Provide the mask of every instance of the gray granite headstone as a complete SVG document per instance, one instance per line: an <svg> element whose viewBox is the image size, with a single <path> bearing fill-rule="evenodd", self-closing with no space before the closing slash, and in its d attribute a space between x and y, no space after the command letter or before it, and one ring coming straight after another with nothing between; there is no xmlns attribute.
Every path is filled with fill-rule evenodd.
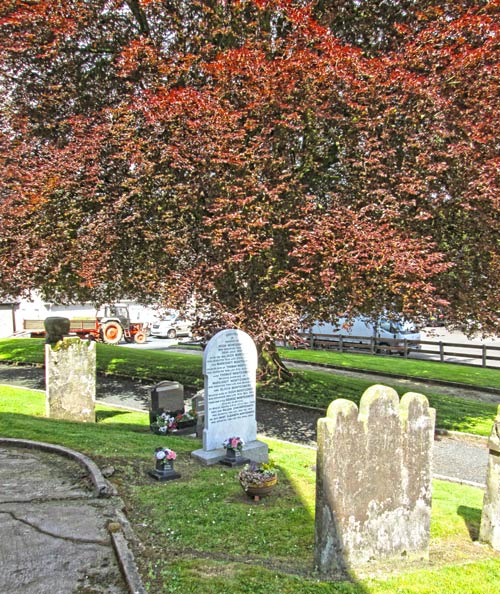
<svg viewBox="0 0 500 594"><path fill-rule="evenodd" d="M225 454L222 444L227 437L239 436L245 443L244 456L260 463L268 460L268 446L256 439L257 424L256 419L256 385L257 351L254 343L250 336L241 330L229 329L218 333L210 340L204 352L203 367L205 380L204 391L204 415L203 448L192 453L193 457L206 464L214 464L223 458Z"/></svg>

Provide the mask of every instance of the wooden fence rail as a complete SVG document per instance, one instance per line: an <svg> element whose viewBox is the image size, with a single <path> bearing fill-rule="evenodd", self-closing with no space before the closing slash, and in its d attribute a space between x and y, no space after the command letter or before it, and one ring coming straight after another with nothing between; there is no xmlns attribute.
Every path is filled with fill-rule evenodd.
<svg viewBox="0 0 500 594"><path fill-rule="evenodd" d="M334 350L342 352L368 352L381 355L396 354L408 358L411 354L430 355L442 362L469 364L475 365L479 364L484 367L492 367L494 362L500 361L500 347L486 344L458 343L425 340L415 341L371 337L331 335L325 334L301 333L301 337L308 348ZM459 361L450 361L449 358L457 358Z"/></svg>

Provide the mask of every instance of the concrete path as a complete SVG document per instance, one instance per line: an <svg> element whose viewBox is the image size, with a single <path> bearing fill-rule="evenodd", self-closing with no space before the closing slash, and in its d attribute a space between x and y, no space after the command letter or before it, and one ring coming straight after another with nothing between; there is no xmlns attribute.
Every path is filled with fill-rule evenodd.
<svg viewBox="0 0 500 594"><path fill-rule="evenodd" d="M99 498L84 468L77 462L57 454L31 449L0 445L0 594L69 594L79 592L91 592L95 594L126 594L130 591L122 576L107 525L112 521L116 522L116 500Z"/></svg>

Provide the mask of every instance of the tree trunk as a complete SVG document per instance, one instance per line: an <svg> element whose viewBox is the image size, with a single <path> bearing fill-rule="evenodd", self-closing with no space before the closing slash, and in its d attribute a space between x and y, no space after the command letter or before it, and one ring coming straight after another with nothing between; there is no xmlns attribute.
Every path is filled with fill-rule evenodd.
<svg viewBox="0 0 500 594"><path fill-rule="evenodd" d="M272 343L267 343L258 347L259 355L258 378L261 381L276 378L280 381L287 381L292 378L292 374L282 360L277 350L276 346L273 341Z"/></svg>

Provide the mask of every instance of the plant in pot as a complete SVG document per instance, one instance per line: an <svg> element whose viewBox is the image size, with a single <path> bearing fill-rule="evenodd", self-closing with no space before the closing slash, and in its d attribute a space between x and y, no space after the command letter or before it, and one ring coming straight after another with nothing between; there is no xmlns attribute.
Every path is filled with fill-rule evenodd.
<svg viewBox="0 0 500 594"><path fill-rule="evenodd" d="M242 469L239 474L239 480L242 487L246 494L251 497L256 501L259 501L261 497L271 493L278 481L277 472L276 468L270 463L261 463L251 462Z"/></svg>

